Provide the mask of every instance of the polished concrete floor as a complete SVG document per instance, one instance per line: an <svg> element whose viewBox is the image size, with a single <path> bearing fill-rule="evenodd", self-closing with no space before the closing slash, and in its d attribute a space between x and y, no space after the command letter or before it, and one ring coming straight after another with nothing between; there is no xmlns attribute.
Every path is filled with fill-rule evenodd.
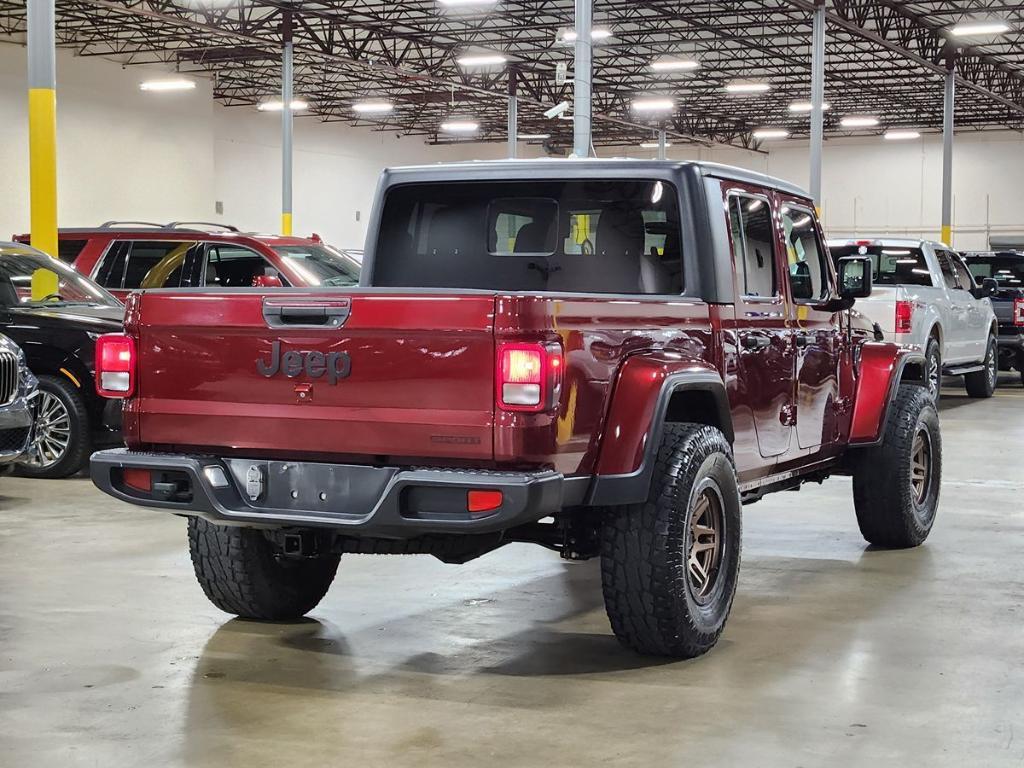
<svg viewBox="0 0 1024 768"><path fill-rule="evenodd" d="M710 655L688 663L641 659L620 648L611 637L601 603L596 563L564 564L553 553L516 544L466 566L447 566L429 558L344 557L334 588L304 624L264 625L230 619L207 604L191 574L182 520L132 508L101 496L85 478L53 483L0 477L0 766L7 768L64 766L580 766L1021 766L1024 762L1024 511L1021 507L1024 395L1018 380L1008 376L994 400L969 401L959 388L946 390L942 410L946 472L937 527L925 547L905 552L868 551L856 530L847 478L775 496L746 509L745 550L738 598L722 641Z"/></svg>

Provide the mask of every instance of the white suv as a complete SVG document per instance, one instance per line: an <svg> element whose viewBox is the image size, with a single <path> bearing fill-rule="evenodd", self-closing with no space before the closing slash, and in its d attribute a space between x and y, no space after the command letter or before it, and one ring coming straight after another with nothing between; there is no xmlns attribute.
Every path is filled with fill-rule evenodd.
<svg viewBox="0 0 1024 768"><path fill-rule="evenodd" d="M995 286L986 281L979 288L959 255L948 246L938 242L910 239L882 238L830 239L828 246L834 259L852 255L867 255L872 258L874 287L870 298L858 300L856 309L880 326L886 338L926 354L926 383L933 397L938 398L942 375L963 375L967 392L971 397L990 397L994 390L998 372L997 321L989 298Z"/></svg>

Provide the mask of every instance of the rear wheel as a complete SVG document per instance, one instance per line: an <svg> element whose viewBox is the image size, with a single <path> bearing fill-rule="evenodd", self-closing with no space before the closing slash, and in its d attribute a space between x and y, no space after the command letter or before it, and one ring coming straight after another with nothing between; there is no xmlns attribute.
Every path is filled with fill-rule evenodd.
<svg viewBox="0 0 1024 768"><path fill-rule="evenodd" d="M981 371L966 374L964 378L966 391L969 396L975 398L987 398L993 395L996 387L998 375L998 345L995 337L990 335L986 348L986 353L982 363L983 367Z"/></svg>
<svg viewBox="0 0 1024 768"><path fill-rule="evenodd" d="M719 429L699 424L667 424L649 494L646 502L607 509L601 535L602 578L605 603L613 631L622 644L640 653L687 658L703 654L715 645L727 621L736 588L740 559L741 509L730 445Z"/></svg>
<svg viewBox="0 0 1024 768"><path fill-rule="evenodd" d="M188 536L191 557L197 579L209 600L223 611L245 618L263 620L291 620L299 618L314 608L326 594L334 578L339 561L339 555L335 554L309 558L286 558L260 530L239 527L219 526L197 517L189 517Z"/></svg>
<svg viewBox="0 0 1024 768"><path fill-rule="evenodd" d="M931 530L936 516L941 480L941 440L937 410L928 395L920 386L905 384L900 386L895 400L890 406L881 444L858 450L853 476L854 503L859 526L864 538L873 545L890 548L904 548L917 546L924 542Z"/></svg>
<svg viewBox="0 0 1024 768"><path fill-rule="evenodd" d="M38 377L39 393L34 402L34 440L27 457L19 467L19 473L25 476L43 478L63 478L77 473L85 464L91 451L89 414L84 400L78 389L65 379L57 376L42 375Z"/></svg>

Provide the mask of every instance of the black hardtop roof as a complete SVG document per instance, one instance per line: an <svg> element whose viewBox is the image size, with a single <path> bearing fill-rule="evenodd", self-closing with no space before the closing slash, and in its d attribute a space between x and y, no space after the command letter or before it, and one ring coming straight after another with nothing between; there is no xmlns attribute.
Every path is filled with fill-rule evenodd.
<svg viewBox="0 0 1024 768"><path fill-rule="evenodd" d="M703 161L654 160L621 158L596 158L578 159L540 158L453 162L388 168L384 172L385 184L409 183L416 181L433 182L462 180L469 181L483 181L499 179L530 179L543 178L566 179L585 179L599 174L623 178L648 175L665 177L688 173L766 187L804 198L810 197L807 191L790 182L758 172L722 164Z"/></svg>

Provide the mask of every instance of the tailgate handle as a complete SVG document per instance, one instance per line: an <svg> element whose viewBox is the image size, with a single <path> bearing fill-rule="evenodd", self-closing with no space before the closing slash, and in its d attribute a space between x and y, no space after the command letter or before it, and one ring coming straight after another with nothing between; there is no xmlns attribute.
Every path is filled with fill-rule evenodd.
<svg viewBox="0 0 1024 768"><path fill-rule="evenodd" d="M339 328L346 322L350 313L350 304L348 300L326 303L322 302L316 303L312 302L306 303L265 300L263 304L263 316L269 327L276 328Z"/></svg>

